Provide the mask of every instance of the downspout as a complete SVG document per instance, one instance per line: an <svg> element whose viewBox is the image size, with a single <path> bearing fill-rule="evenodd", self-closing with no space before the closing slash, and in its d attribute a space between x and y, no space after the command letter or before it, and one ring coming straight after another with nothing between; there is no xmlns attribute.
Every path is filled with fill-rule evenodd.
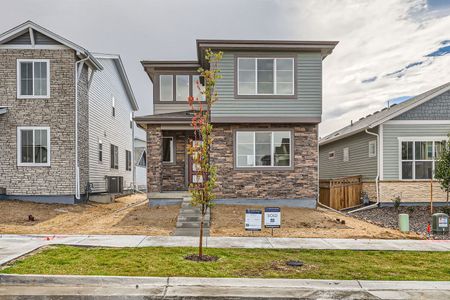
<svg viewBox="0 0 450 300"><path fill-rule="evenodd" d="M133 192L137 190L136 181L136 172L135 159L134 154L135 156L135 128L134 120L135 114L133 110L132 113L132 117L130 123L131 121L132 127L132 143L131 162L132 168Z"/></svg>
<svg viewBox="0 0 450 300"><path fill-rule="evenodd" d="M370 135L376 136L377 140L377 175L375 180L376 186L376 195L377 199L376 203L371 205L356 209L348 212L349 214L352 213L376 207L378 207L380 202L379 189L380 168L380 153L379 149L380 145L380 138L379 134L368 131L368 129L365 129L365 132Z"/></svg>
<svg viewBox="0 0 450 300"><path fill-rule="evenodd" d="M89 59L89 57L85 58L77 61L75 61L74 67L74 71L75 93L75 197L78 201L80 198L80 172L79 168L78 149L78 87L79 75L82 72L78 72L78 64L83 62Z"/></svg>

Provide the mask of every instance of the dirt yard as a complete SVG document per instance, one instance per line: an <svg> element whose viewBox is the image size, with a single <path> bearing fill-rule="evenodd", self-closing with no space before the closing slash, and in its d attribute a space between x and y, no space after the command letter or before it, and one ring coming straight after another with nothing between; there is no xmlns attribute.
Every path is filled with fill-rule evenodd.
<svg viewBox="0 0 450 300"><path fill-rule="evenodd" d="M417 234L404 234L395 229L385 228L358 219L321 209L291 208L281 208L281 229L274 229L274 237L281 237L333 238L376 238L387 239L410 238L417 239L422 237ZM260 207L232 206L220 205L212 207L211 216L211 235L216 236L271 236L271 229L263 228L262 232L249 232L244 230L245 212L245 208L264 209ZM341 224L343 220L346 224Z"/></svg>
<svg viewBox="0 0 450 300"><path fill-rule="evenodd" d="M44 204L16 201L0 201L0 233L31 234L131 234L154 235L170 235L174 230L179 209L177 205L154 207L150 208L146 199L146 195L133 195L116 199L116 203L106 204L91 203L76 205ZM35 221L28 221L29 214L33 216Z"/></svg>

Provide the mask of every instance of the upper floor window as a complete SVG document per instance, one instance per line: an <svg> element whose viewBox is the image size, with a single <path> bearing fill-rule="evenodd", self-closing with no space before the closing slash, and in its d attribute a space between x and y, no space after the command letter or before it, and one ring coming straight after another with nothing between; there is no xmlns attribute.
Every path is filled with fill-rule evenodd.
<svg viewBox="0 0 450 300"><path fill-rule="evenodd" d="M344 162L348 162L349 160L349 148L347 147L345 148L343 148L343 160Z"/></svg>
<svg viewBox="0 0 450 300"><path fill-rule="evenodd" d="M110 165L111 169L118 169L118 146L111 144L110 153Z"/></svg>
<svg viewBox="0 0 450 300"><path fill-rule="evenodd" d="M194 99L198 99L202 101L204 101L204 96L199 89L199 88L203 90L203 85L201 84L200 77L199 75L193 75L192 78L192 97L193 95Z"/></svg>
<svg viewBox="0 0 450 300"><path fill-rule="evenodd" d="M18 127L17 132L17 142L18 164L20 166L50 166L50 128L46 127Z"/></svg>
<svg viewBox="0 0 450 300"><path fill-rule="evenodd" d="M99 140L98 143L98 159L101 163L103 160L103 145L102 140Z"/></svg>
<svg viewBox="0 0 450 300"><path fill-rule="evenodd" d="M116 97L112 96L112 115L114 118L116 113L115 106L115 98Z"/></svg>
<svg viewBox="0 0 450 300"><path fill-rule="evenodd" d="M45 59L18 59L17 62L17 98L48 98L50 95L50 64L49 60Z"/></svg>
<svg viewBox="0 0 450 300"><path fill-rule="evenodd" d="M126 162L126 169L127 171L131 171L132 170L131 155L131 151L127 150L125 152L126 156L125 154L126 158L125 156Z"/></svg>
<svg viewBox="0 0 450 300"><path fill-rule="evenodd" d="M376 145L376 141L374 140L375 141L370 141L369 144L369 157L376 157L377 152Z"/></svg>
<svg viewBox="0 0 450 300"><path fill-rule="evenodd" d="M189 75L176 75L176 101L187 101L188 96L189 98L190 92Z"/></svg>
<svg viewBox="0 0 450 300"><path fill-rule="evenodd" d="M173 76L171 75L160 75L160 101L173 101Z"/></svg>
<svg viewBox="0 0 450 300"><path fill-rule="evenodd" d="M238 95L294 95L294 58L248 58L240 57L237 59L238 69L237 75L238 89Z"/></svg>

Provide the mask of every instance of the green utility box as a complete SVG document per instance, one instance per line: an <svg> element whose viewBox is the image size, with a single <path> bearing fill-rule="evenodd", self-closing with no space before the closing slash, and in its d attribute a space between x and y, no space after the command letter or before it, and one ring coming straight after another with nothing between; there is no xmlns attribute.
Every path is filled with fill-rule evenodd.
<svg viewBox="0 0 450 300"><path fill-rule="evenodd" d="M443 234L448 233L449 229L449 225L448 220L449 216L447 214L443 213L436 213L432 215L432 232L436 234Z"/></svg>
<svg viewBox="0 0 450 300"><path fill-rule="evenodd" d="M402 232L409 232L409 215L407 214L399 214L399 230Z"/></svg>

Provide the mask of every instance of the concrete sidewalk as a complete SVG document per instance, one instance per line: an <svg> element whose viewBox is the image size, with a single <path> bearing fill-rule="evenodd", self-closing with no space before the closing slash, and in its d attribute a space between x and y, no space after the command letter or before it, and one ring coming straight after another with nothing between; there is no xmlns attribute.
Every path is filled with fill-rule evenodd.
<svg viewBox="0 0 450 300"><path fill-rule="evenodd" d="M84 299L95 298L122 299L125 295L127 299L261 299L448 299L450 295L450 282L387 281L335 280L270 279L228 278L193 278L171 277L134 277L80 276L14 275L0 275L0 297L11 299L41 299L70 297L70 299L80 298Z"/></svg>
<svg viewBox="0 0 450 300"><path fill-rule="evenodd" d="M259 237L205 237L204 242L204 247L215 248L259 248L282 249L327 249L334 250L338 249L359 250L426 251L450 251L450 240L387 240L365 239L332 239L310 238L281 238ZM56 244L86 246L121 247L147 247L151 246L174 247L182 246L187 247L196 247L198 242L198 237L170 236L113 235L17 235L11 235L7 234L0 236L0 264L3 264L41 247L47 245L52 245Z"/></svg>

